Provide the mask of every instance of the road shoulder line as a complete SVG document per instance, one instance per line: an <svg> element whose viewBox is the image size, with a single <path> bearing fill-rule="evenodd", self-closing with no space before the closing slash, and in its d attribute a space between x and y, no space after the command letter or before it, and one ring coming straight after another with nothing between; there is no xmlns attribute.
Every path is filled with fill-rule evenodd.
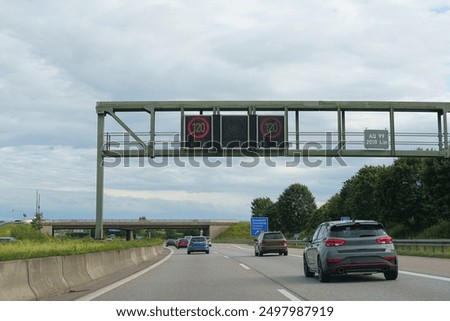
<svg viewBox="0 0 450 321"><path fill-rule="evenodd" d="M174 252L173 249L169 248L170 252L170 254L165 257L165 258L150 266L134 274L116 282L105 287L95 291L85 296L76 299L76 301L90 301L122 285L127 283L136 278L139 277L144 274L157 267L167 261L172 256Z"/></svg>

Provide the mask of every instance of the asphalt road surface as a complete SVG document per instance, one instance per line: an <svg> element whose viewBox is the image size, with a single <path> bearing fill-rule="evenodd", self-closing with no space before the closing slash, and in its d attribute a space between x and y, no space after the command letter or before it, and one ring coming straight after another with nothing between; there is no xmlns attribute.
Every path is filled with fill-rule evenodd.
<svg viewBox="0 0 450 321"><path fill-rule="evenodd" d="M412 257L399 257L400 274L396 281L385 281L383 274L345 276L332 279L331 283L320 283L317 277L307 279L303 274L302 249L290 249L289 256L269 255L255 257L253 247L242 245L214 244L209 254L199 253L187 254L186 249L171 248L172 253L163 260L152 266L122 280L77 298L81 300L122 301L270 301L304 300L323 301L349 301L354 300L375 301L379 300L426 301L431 300L435 301L450 300L450 260Z"/></svg>

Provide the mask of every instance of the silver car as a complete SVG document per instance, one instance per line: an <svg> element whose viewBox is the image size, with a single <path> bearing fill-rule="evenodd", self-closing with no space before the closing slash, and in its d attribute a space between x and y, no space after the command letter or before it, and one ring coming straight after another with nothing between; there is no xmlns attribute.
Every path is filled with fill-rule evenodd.
<svg viewBox="0 0 450 321"><path fill-rule="evenodd" d="M398 276L398 260L392 237L387 234L382 224L376 221L362 220L355 220L351 221L337 221L325 222L319 225L312 238L303 239L308 242L303 257L304 273L306 277L313 277L317 272L320 282L326 282L330 281L331 276L358 273L368 274L375 273L383 273L386 280L395 280Z"/></svg>

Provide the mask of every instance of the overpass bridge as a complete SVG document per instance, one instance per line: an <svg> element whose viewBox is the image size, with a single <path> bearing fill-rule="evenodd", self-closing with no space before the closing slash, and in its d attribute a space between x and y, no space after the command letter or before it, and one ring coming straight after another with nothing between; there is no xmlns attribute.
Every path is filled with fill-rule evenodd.
<svg viewBox="0 0 450 321"><path fill-rule="evenodd" d="M212 238L214 238L233 224L239 222L236 220L222 220L192 219L153 220L148 219L144 220L114 219L103 221L103 229L119 229L127 232L127 239L132 239L134 236L134 231L142 229L196 229L204 231L204 235L208 235ZM43 223L43 232L53 236L57 230L81 230L79 229L95 231L96 227L96 220L48 220Z"/></svg>

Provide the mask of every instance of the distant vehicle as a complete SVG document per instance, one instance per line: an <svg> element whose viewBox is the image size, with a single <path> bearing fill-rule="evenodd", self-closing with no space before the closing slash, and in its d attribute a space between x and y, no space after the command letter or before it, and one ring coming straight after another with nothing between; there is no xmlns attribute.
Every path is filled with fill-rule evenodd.
<svg viewBox="0 0 450 321"><path fill-rule="evenodd" d="M193 252L204 252L209 255L209 246L207 241L205 237L203 236L195 236L191 238L187 247L187 254L191 254Z"/></svg>
<svg viewBox="0 0 450 321"><path fill-rule="evenodd" d="M314 233L313 237L304 239L309 243L305 248L303 260L304 264L304 273L306 277L313 277L317 272L320 282L326 282L330 281L331 276L358 273L368 274L375 273L383 273L386 280L395 280L398 276L398 267L397 254L394 246L392 237L387 234L382 224L378 222L369 220L356 220L352 221L337 221L325 222L319 225Z"/></svg>
<svg viewBox="0 0 450 321"><path fill-rule="evenodd" d="M182 248L186 248L188 245L188 240L185 238L180 238L179 240L178 238L176 245L177 249Z"/></svg>
<svg viewBox="0 0 450 321"><path fill-rule="evenodd" d="M166 242L166 246L175 246L176 248L177 244L176 241L173 239L167 239Z"/></svg>
<svg viewBox="0 0 450 321"><path fill-rule="evenodd" d="M12 237L0 237L0 243L7 243L16 242L17 240L16 238Z"/></svg>
<svg viewBox="0 0 450 321"><path fill-rule="evenodd" d="M288 255L287 241L282 232L276 231L270 232L262 232L255 241L254 248L255 252L255 256L262 256L267 253L277 253L280 255L285 254L283 255Z"/></svg>

